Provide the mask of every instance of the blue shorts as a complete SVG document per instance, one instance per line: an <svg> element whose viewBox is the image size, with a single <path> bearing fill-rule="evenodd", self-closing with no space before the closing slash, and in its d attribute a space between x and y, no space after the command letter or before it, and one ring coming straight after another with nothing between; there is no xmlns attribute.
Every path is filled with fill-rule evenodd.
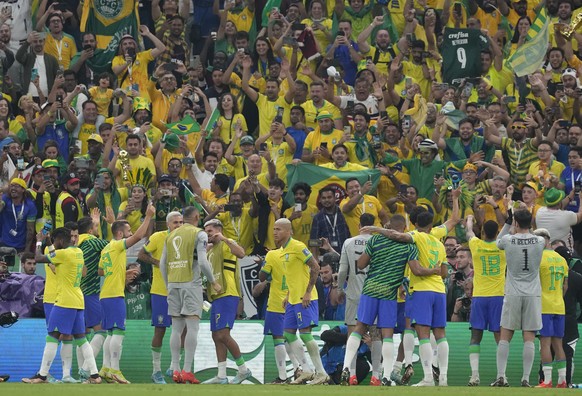
<svg viewBox="0 0 582 396"><path fill-rule="evenodd" d="M396 326L397 318L397 304L396 300L382 300L365 295L361 295L357 313L357 320L361 323L368 325L375 325L379 328L393 328Z"/></svg>
<svg viewBox="0 0 582 396"><path fill-rule="evenodd" d="M212 301L212 305L210 311L210 327L211 331L217 331L226 328L233 328L237 313L240 298L237 296L225 296Z"/></svg>
<svg viewBox="0 0 582 396"><path fill-rule="evenodd" d="M285 314L281 313L266 311L264 322L264 335L283 336L284 330L284 322Z"/></svg>
<svg viewBox="0 0 582 396"><path fill-rule="evenodd" d="M114 297L110 298L102 298L100 301L103 315L102 326L103 330L112 330L116 328L120 330L125 330L126 320L126 308L125 301L123 297Z"/></svg>
<svg viewBox="0 0 582 396"><path fill-rule="evenodd" d="M85 321L83 309L63 308L65 307L54 306L51 312L48 327L48 333L55 331L65 335L70 335L85 334Z"/></svg>
<svg viewBox="0 0 582 396"><path fill-rule="evenodd" d="M400 334L404 332L405 328L405 307L406 303L404 302L398 302L397 305L397 319L396 326L394 329L394 333Z"/></svg>
<svg viewBox="0 0 582 396"><path fill-rule="evenodd" d="M312 300L307 308L303 307L302 303L294 304L287 304L285 312L284 323L284 329L289 329L294 330L314 327L318 325L319 309L317 300Z"/></svg>
<svg viewBox="0 0 582 396"><path fill-rule="evenodd" d="M543 328L539 331L539 335L543 337L554 337L563 338L564 334L565 324L565 315L555 314L542 314L542 322Z"/></svg>
<svg viewBox="0 0 582 396"><path fill-rule="evenodd" d="M168 314L168 306L167 297L161 295L151 294L151 304L152 314L151 325L157 327L161 327L166 328L171 326L171 318Z"/></svg>
<svg viewBox="0 0 582 396"><path fill-rule="evenodd" d="M440 293L429 291L415 291L410 297L410 308L409 312L410 314L411 324L416 324L426 326L433 328L446 328L446 296L444 293Z"/></svg>
<svg viewBox="0 0 582 396"><path fill-rule="evenodd" d="M98 294L94 294L90 295L84 295L85 309L85 328L92 328L100 324L102 320L102 312L101 305Z"/></svg>
<svg viewBox="0 0 582 396"><path fill-rule="evenodd" d="M43 303L43 307L45 315L45 319L47 327L48 330L48 325L50 317L50 315L54 306L54 304L52 303Z"/></svg>
<svg viewBox="0 0 582 396"><path fill-rule="evenodd" d="M503 296L494 296L490 297L472 297L471 307L470 324L472 329L481 330L488 330L492 332L500 332L500 327L501 315L503 303Z"/></svg>

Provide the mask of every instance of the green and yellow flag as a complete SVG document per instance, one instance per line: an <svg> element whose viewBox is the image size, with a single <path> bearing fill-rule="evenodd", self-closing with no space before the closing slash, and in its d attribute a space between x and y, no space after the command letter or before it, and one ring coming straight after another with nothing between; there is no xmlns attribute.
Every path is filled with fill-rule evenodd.
<svg viewBox="0 0 582 396"><path fill-rule="evenodd" d="M362 186L371 177L373 187L370 193L374 194L380 180L380 171L376 169L357 171L339 171L334 169L330 169L306 163L300 163L297 165L287 165L287 178L286 183L288 192L284 198L290 205L294 205L294 195L291 190L293 185L298 182L304 182L310 185L313 190L309 199L309 203L314 205L318 204L319 191L325 187L329 187L333 189L338 203L346 197L345 182L351 178L357 178Z"/></svg>
<svg viewBox="0 0 582 396"><path fill-rule="evenodd" d="M188 115L179 121L174 123L169 123L165 125L171 133L172 132L178 135L187 135L194 132L200 132L201 128L197 121Z"/></svg>
<svg viewBox="0 0 582 396"><path fill-rule="evenodd" d="M123 35L128 34L133 35L137 42L139 38L139 31L138 0L85 0L83 4L80 25L80 32L95 32L97 40L97 47L103 49L117 51L119 40Z"/></svg>
<svg viewBox="0 0 582 396"><path fill-rule="evenodd" d="M548 19L546 8L542 7L539 11L535 20L528 32L526 42L518 48L514 54L508 59L507 63L518 77L525 76L533 73L540 68L547 51L549 43L549 17Z"/></svg>

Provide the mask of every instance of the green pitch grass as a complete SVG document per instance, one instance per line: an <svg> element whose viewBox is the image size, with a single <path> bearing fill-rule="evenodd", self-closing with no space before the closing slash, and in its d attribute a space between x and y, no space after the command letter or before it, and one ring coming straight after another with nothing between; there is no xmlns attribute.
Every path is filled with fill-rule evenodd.
<svg viewBox="0 0 582 396"><path fill-rule="evenodd" d="M492 388L487 386L475 387L420 388L404 387L393 387L389 389L380 387L360 386L354 387L327 386L287 386L265 385L183 385L169 384L164 386L140 384L123 385L111 384L92 385L70 384L38 384L34 385L14 383L0 384L0 395L37 395L50 396L54 395L63 396L104 396L142 396L154 394L160 396L173 396L177 395L192 396L193 392L204 392L204 396L274 396L278 395L293 396L330 396L379 395L418 396L435 395L446 396L450 395L459 396L497 396L501 395L514 396L549 395L563 395L567 393L576 393L578 389L529 389L517 387L501 388Z"/></svg>

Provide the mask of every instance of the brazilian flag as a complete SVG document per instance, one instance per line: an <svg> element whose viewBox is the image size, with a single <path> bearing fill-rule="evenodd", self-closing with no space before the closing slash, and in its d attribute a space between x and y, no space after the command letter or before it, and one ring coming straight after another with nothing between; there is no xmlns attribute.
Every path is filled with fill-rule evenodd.
<svg viewBox="0 0 582 396"><path fill-rule="evenodd" d="M140 37L139 32L138 0L85 0L83 4L80 25L80 32L95 32L97 40L97 47L103 49L117 51L119 39L126 34L130 34L139 42Z"/></svg>
<svg viewBox="0 0 582 396"><path fill-rule="evenodd" d="M178 122L166 124L169 132L172 132L178 135L187 135L194 132L200 132L201 128L197 121L193 119L190 115L188 115Z"/></svg>
<svg viewBox="0 0 582 396"><path fill-rule="evenodd" d="M287 165L287 180L288 192L284 199L291 205L295 204L294 195L291 189L294 184L298 182L304 182L310 185L313 192L310 196L309 203L317 206L319 199L319 191L325 187L331 187L334 191L338 204L343 198L347 197L345 186L346 180L356 177L362 186L371 175L372 187L370 194L374 194L378 185L381 176L380 171L376 169L356 171L341 171L325 168L311 164L305 163L300 163L297 165Z"/></svg>

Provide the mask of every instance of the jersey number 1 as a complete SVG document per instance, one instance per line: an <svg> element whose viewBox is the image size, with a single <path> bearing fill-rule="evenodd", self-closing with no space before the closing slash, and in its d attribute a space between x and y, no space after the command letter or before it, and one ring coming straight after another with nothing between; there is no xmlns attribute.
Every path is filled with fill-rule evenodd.
<svg viewBox="0 0 582 396"><path fill-rule="evenodd" d="M529 271L528 262L528 253L527 249L523 249L524 257L524 267L521 269L524 271Z"/></svg>

